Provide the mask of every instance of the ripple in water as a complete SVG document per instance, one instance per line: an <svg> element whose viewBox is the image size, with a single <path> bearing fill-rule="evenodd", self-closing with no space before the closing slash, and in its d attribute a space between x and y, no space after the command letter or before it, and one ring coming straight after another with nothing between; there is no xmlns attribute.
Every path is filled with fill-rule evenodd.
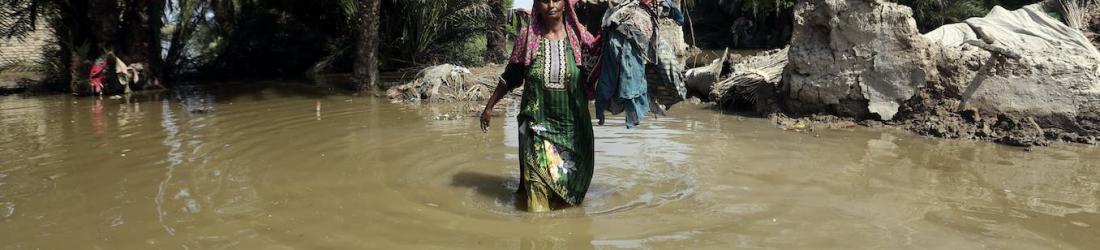
<svg viewBox="0 0 1100 250"><path fill-rule="evenodd" d="M693 146L682 142L683 131L666 128L666 124L678 122L672 119L650 120L647 126L631 129L612 126L595 126L596 142L595 176L581 208L569 208L552 212L547 216L620 216L634 210L663 206L691 198L695 192L693 170L685 165ZM518 161L515 157L517 144L514 114L509 114L503 129L495 128L493 133L504 133L504 147L495 146L490 149L478 149L484 156L495 159L491 164L459 156L439 155L433 152L411 152L407 157L410 164L431 173L408 171L401 178L413 178L425 174L453 175L452 185L471 188L462 196L471 198L469 202L461 202L462 206L438 208L462 214L483 210L497 216L527 216L520 206L514 193L518 186ZM462 145L470 142L451 141L440 143ZM470 132L466 138L480 136ZM456 166L452 162L463 162Z"/></svg>
<svg viewBox="0 0 1100 250"><path fill-rule="evenodd" d="M861 129L796 133L775 129L766 119L740 119L689 105L633 130L614 125L596 127L596 170L584 205L543 214L526 213L517 207L518 168L514 112L495 119L492 131L480 133L476 118L436 119L467 111L471 105L403 106L381 100L329 94L303 94L296 89L240 94L200 95L199 99L155 98L140 103L67 97L23 100L0 97L0 140L6 145L0 152L0 248L192 248L519 248L534 246L561 248L1087 248L1096 245L1099 226L1100 158L1095 147L1057 146L1028 152L984 143L925 139L897 133ZM192 113L187 105L208 105L214 112Z"/></svg>

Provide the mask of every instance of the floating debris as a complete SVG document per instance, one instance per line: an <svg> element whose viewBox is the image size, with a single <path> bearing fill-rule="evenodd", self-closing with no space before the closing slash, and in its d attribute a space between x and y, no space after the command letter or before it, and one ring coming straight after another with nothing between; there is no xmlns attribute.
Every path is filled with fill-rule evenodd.
<svg viewBox="0 0 1100 250"><path fill-rule="evenodd" d="M15 209L15 204L11 202L0 202L0 218L7 218L11 217L14 213Z"/></svg>

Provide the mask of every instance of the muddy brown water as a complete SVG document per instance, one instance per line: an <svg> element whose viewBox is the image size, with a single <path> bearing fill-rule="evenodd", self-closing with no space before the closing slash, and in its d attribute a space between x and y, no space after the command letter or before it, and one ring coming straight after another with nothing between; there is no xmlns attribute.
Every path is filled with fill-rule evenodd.
<svg viewBox="0 0 1100 250"><path fill-rule="evenodd" d="M452 249L562 249L685 248L692 249L779 248L1096 249L1100 244L1100 149L1093 146L1061 144L1032 151L980 142L928 139L893 130L860 128L795 132L779 130L768 120L717 113L702 105L677 105L667 117L646 121L639 129L623 129L621 119L596 127L596 175L584 206L539 215L518 211L512 191L517 186L515 119L497 117L489 134L479 132L476 119L463 117L467 105L412 106L392 104L380 99L286 87L271 87L239 91L194 91L181 95L152 93L126 100L67 97L0 96L0 249Z"/></svg>

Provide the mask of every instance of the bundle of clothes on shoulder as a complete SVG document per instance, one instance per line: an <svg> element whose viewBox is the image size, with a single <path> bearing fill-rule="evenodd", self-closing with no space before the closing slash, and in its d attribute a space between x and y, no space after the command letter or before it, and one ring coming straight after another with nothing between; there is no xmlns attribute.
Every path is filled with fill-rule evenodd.
<svg viewBox="0 0 1100 250"><path fill-rule="evenodd" d="M663 113L661 105L668 107L686 98L686 89L683 82L683 67L669 43L660 36L658 25L661 18L670 18L682 27L684 19L681 11L669 0L625 0L609 8L603 17L601 24L603 32L593 54L598 55L595 72L596 82L595 90L596 116L602 126L605 122L605 111L617 114L625 112L626 127L631 128L639 124L648 112ZM652 66L658 76L655 83L648 83L646 76L646 64ZM665 100L663 104L654 103L653 100Z"/></svg>

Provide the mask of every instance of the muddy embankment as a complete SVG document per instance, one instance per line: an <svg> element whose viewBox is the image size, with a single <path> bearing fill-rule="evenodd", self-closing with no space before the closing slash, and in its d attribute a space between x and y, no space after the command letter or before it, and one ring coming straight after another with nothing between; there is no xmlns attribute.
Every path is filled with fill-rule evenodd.
<svg viewBox="0 0 1100 250"><path fill-rule="evenodd" d="M892 126L935 137L987 140L1018 146L1048 145L1052 140L1094 144L1100 136L1100 54L1082 32L1068 27L1046 13L1055 12L1049 4L1036 4L1012 11L997 7L985 17L969 19L962 23L949 25L925 34L919 33L909 7L878 0L807 0L798 2L795 8L796 21L790 49L769 52L747 62L732 64L713 86L691 82L693 73L689 72L689 86L727 107L745 107L773 118L781 124L819 124L834 126L836 121L855 122L870 126Z"/></svg>

